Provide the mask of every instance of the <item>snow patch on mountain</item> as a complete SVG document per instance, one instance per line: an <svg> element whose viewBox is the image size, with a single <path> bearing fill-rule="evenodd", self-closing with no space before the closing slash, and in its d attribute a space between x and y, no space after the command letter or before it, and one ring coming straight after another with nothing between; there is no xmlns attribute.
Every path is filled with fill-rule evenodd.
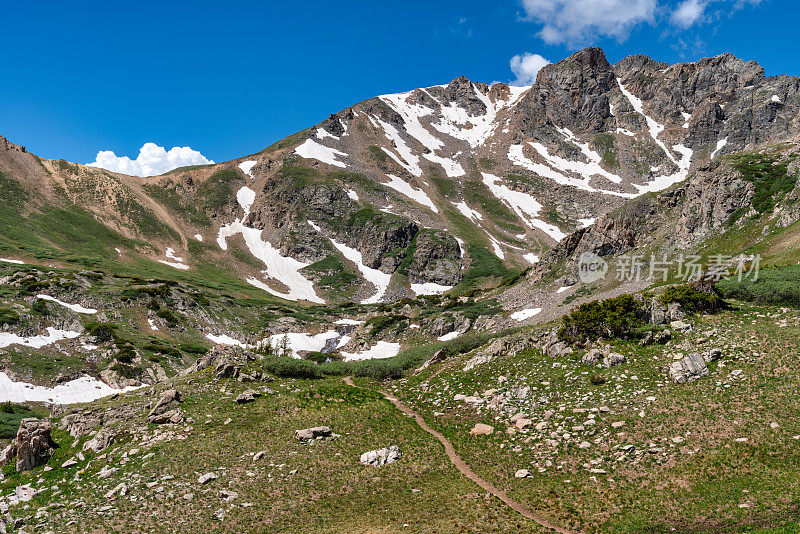
<svg viewBox="0 0 800 534"><path fill-rule="evenodd" d="M435 295L442 294L449 290L455 286L440 285L435 283L429 282L428 283L410 284L411 290L417 295Z"/></svg>
<svg viewBox="0 0 800 534"><path fill-rule="evenodd" d="M338 150L323 145L310 138L295 149L295 153L306 159L315 159L322 162L342 168L346 167L345 163L338 160L337 157L346 157L347 154Z"/></svg>
<svg viewBox="0 0 800 534"><path fill-rule="evenodd" d="M251 178L255 178L252 173L252 169L258 162L254 160L249 160L241 163L238 166L239 169Z"/></svg>
<svg viewBox="0 0 800 534"><path fill-rule="evenodd" d="M86 314L92 315L97 313L97 310L92 308L87 308L81 305L75 304L70 304L60 300L54 297L44 294L40 294L36 297L43 300L50 301L60 305L77 313Z"/></svg>
<svg viewBox="0 0 800 534"><path fill-rule="evenodd" d="M80 332L57 329L53 327L47 327L47 334L38 335L27 337L23 337L11 332L0 332L0 348L4 348L14 344L38 349L65 339L73 339L81 336Z"/></svg>
<svg viewBox="0 0 800 534"><path fill-rule="evenodd" d="M365 351L351 353L342 351L341 354L345 361L351 361L373 359L380 359L392 357L399 354L401 345L397 343L383 341L379 341L374 345Z"/></svg>
<svg viewBox="0 0 800 534"><path fill-rule="evenodd" d="M382 184L399 192L417 203L427 207L435 213L439 213L439 210L424 190L415 188L400 178L391 174L387 174L387 176L390 180L390 182Z"/></svg>
<svg viewBox="0 0 800 534"><path fill-rule="evenodd" d="M719 151L727 145L728 140L729 139L726 138L722 139L717 142L715 150L710 154L710 159L714 159L714 158Z"/></svg>
<svg viewBox="0 0 800 534"><path fill-rule="evenodd" d="M312 282L304 277L299 271L309 265L292 257L282 256L279 251L268 242L262 239L262 230L245 226L244 221L255 198L254 192L246 187L242 187L237 194L237 200L245 213L242 219L221 227L218 233L217 242L222 250L227 250L227 238L241 234L247 247L252 255L264 263L266 269L262 272L269 277L277 280L288 288L288 292L277 290L257 278L251 277L246 280L250 284L281 298L294 301L305 300L315 303L324 303L324 300L317 296Z"/></svg>
<svg viewBox="0 0 800 534"><path fill-rule="evenodd" d="M483 217L481 213L469 207L469 206L463 201L458 203L454 203L454 205L458 210L461 213L466 217L478 221L483 220Z"/></svg>
<svg viewBox="0 0 800 534"><path fill-rule="evenodd" d="M13 381L6 373L0 372L0 402L12 402L16 403L31 402L42 402L54 404L68 404L90 402L117 393L125 392L137 389L137 387L127 387L123 389L115 389L101 381L87 375L50 388L29 383Z"/></svg>
<svg viewBox="0 0 800 534"><path fill-rule="evenodd" d="M560 228L536 218L543 207L534 197L526 193L513 190L502 184L499 177L486 173L481 173L483 177L483 182L497 198L506 203L529 227L539 229L557 241L562 240L566 235Z"/></svg>
<svg viewBox="0 0 800 534"><path fill-rule="evenodd" d="M367 281L373 284L376 289L376 293L372 296L362 301L362 304L372 304L380 302L384 295L389 285L391 279L391 275L376 269L370 268L363 263L363 257L360 251L337 241L332 238L329 238L334 247L347 259L354 263ZM320 227L311 221L307 223L318 232L320 232Z"/></svg>

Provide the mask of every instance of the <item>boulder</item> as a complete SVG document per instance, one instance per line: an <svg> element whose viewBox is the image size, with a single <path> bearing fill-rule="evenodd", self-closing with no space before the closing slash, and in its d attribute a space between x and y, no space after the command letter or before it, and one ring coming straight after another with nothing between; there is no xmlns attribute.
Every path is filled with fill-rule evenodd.
<svg viewBox="0 0 800 534"><path fill-rule="evenodd" d="M178 424L184 421L184 417L180 407L163 413L149 416L148 419L150 423L159 424Z"/></svg>
<svg viewBox="0 0 800 534"><path fill-rule="evenodd" d="M684 383L708 375L709 371L705 361L701 355L697 353L692 353L682 359L671 364L669 368L669 373L672 380L677 383Z"/></svg>
<svg viewBox="0 0 800 534"><path fill-rule="evenodd" d="M609 368L623 363L626 361L626 357L622 354L614 352L611 352L603 358L603 366Z"/></svg>
<svg viewBox="0 0 800 534"><path fill-rule="evenodd" d="M381 467L387 464L392 463L398 460L403 456L397 445L392 445L388 447L363 453L360 457L360 463L377 467Z"/></svg>
<svg viewBox="0 0 800 534"><path fill-rule="evenodd" d="M488 424L478 423L471 429L469 433L473 435L490 435L494 433L494 428Z"/></svg>
<svg viewBox="0 0 800 534"><path fill-rule="evenodd" d="M603 357L602 351L598 349L591 349L583 356L582 361L583 365L591 366L596 364L600 362Z"/></svg>
<svg viewBox="0 0 800 534"><path fill-rule="evenodd" d="M705 362L710 363L718 360L722 357L722 353L721 349L717 348L713 348L703 353L703 358Z"/></svg>
<svg viewBox="0 0 800 534"><path fill-rule="evenodd" d="M183 401L182 394L176 390L172 389L164 392L160 400L157 402L148 415L148 422L159 424L170 423L174 423L183 421L183 417L179 407L177 405Z"/></svg>
<svg viewBox="0 0 800 534"><path fill-rule="evenodd" d="M531 472L527 469L520 469L516 471L514 476L517 478L526 478L531 477Z"/></svg>
<svg viewBox="0 0 800 534"><path fill-rule="evenodd" d="M672 302L668 304L667 309L666 316L669 321L681 321L686 318L686 314L684 310L682 305L678 302Z"/></svg>
<svg viewBox="0 0 800 534"><path fill-rule="evenodd" d="M236 403L241 404L247 403L255 401L256 398L261 396L261 393L252 389L248 389L239 395L238 395L235 401Z"/></svg>
<svg viewBox="0 0 800 534"><path fill-rule="evenodd" d="M655 337L655 341L660 344L665 344L671 340L672 336L672 330L666 328Z"/></svg>
<svg viewBox="0 0 800 534"><path fill-rule="evenodd" d="M211 472L210 472L200 476L198 479L198 483L202 485L202 484L206 484L209 482L218 478L218 474Z"/></svg>
<svg viewBox="0 0 800 534"><path fill-rule="evenodd" d="M16 471L30 470L36 467L47 463L52 453L58 446L51 438L52 425L49 420L45 419L26 418L21 421L14 444L14 457L16 457Z"/></svg>
<svg viewBox="0 0 800 534"><path fill-rule="evenodd" d="M82 450L87 451L101 452L112 444L117 434L106 428L102 428L95 434L96 435L84 444Z"/></svg>
<svg viewBox="0 0 800 534"><path fill-rule="evenodd" d="M318 426L316 427L312 427L295 431L295 435L296 439L305 442L322 441L326 441L338 438L340 436L332 432L331 428L327 426Z"/></svg>

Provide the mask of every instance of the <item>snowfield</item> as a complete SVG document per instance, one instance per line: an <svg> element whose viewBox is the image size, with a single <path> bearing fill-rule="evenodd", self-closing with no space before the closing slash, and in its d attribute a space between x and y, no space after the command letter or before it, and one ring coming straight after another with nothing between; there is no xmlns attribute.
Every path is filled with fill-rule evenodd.
<svg viewBox="0 0 800 534"><path fill-rule="evenodd" d="M350 361L387 358L395 356L400 353L400 344L391 342L382 341L378 341L375 345L364 351L353 353L341 351L341 354L345 361Z"/></svg>
<svg viewBox="0 0 800 534"><path fill-rule="evenodd" d="M533 308L531 309L526 309L515 312L510 315L511 318L519 321L523 321L527 319L535 316L542 312L542 308Z"/></svg>
<svg viewBox="0 0 800 534"><path fill-rule="evenodd" d="M80 305L67 303L48 295L42 294L38 294L37 298L53 302L73 311L77 313L86 314L96 314L98 310L91 308L87 308Z"/></svg>
<svg viewBox="0 0 800 534"><path fill-rule="evenodd" d="M333 330L331 330L314 335L302 332L298 333L285 333L272 335L268 339L272 347L277 347L286 339L287 346L293 353L293 357L299 358L298 351L321 352L329 341L341 338L340 334Z"/></svg>
<svg viewBox="0 0 800 534"><path fill-rule="evenodd" d="M363 257L360 251L337 241L332 238L329 238L334 247L338 251L347 259L356 264L357 268L362 274L364 278L375 286L377 292L372 296L362 301L362 304L372 304L380 302L384 295L391 279L391 275L376 269L370 268L363 263ZM320 232L320 227L309 220L308 223L315 231Z"/></svg>
<svg viewBox="0 0 800 534"><path fill-rule="evenodd" d="M223 345L237 346L241 348L253 348L253 346L246 344L231 337L225 334L216 335L212 334L206 334L205 338L216 344Z"/></svg>
<svg viewBox="0 0 800 534"><path fill-rule="evenodd" d="M396 176L387 173L387 177L390 178L390 182L382 184L395 190L417 203L429 208L435 213L440 212L428 195L421 189L416 189L408 183Z"/></svg>
<svg viewBox="0 0 800 534"><path fill-rule="evenodd" d="M255 199L255 192L246 186L237 191L237 199L244 212L242 219L221 227L216 241L222 250L227 250L227 238L241 234L247 247L252 255L264 263L267 268L263 272L269 277L277 280L288 288L288 292L276 290L263 281L251 277L246 280L250 284L278 297L293 301L302 300L320 304L325 302L316 294L312 282L304 277L299 270L310 265L290 257L282 256L272 244L262 239L262 230L245 226L244 221Z"/></svg>
<svg viewBox="0 0 800 534"><path fill-rule="evenodd" d="M245 161L239 164L238 167L240 170L251 178L255 178L254 177L251 172L253 167L257 164L257 161L249 160L250 161Z"/></svg>
<svg viewBox="0 0 800 534"><path fill-rule="evenodd" d="M723 138L725 139L720 140L717 142L715 150L711 153L710 158L710 159L714 159L714 158L719 151L727 145L727 138Z"/></svg>
<svg viewBox="0 0 800 534"><path fill-rule="evenodd" d="M4 262L7 263L24 265L24 262L19 260L3 258L0 258L0 262Z"/></svg>
<svg viewBox="0 0 800 534"><path fill-rule="evenodd" d="M10 332L0 332L0 348L4 348L16 344L33 348L38 349L65 339L73 339L82 335L78 332L58 329L51 327L47 327L47 334L28 337L22 337Z"/></svg>
<svg viewBox="0 0 800 534"><path fill-rule="evenodd" d="M557 241L561 241L567 234L555 225L549 224L541 220L536 218L543 206L532 196L526 193L513 190L502 184L500 178L482 171L483 181L494 195L509 206L528 226L542 231Z"/></svg>
<svg viewBox="0 0 800 534"><path fill-rule="evenodd" d="M410 286L412 291L417 295L437 295L442 294L449 290L455 286L450 286L433 283L426 283L416 284L412 283Z"/></svg>
<svg viewBox="0 0 800 534"><path fill-rule="evenodd" d="M483 217L481 213L471 208L463 201L458 203L454 203L454 205L458 210L462 214L469 219L473 219L477 221L483 220Z"/></svg>
<svg viewBox="0 0 800 534"><path fill-rule="evenodd" d="M14 382L5 372L0 372L0 402L12 402L16 403L29 402L44 402L54 404L68 404L90 402L117 393L125 392L137 389L136 387L128 387L121 390L115 389L100 381L87 375L51 388L39 386L24 382Z"/></svg>
<svg viewBox="0 0 800 534"><path fill-rule="evenodd" d="M345 164L337 159L337 157L346 157L347 154L338 150L323 145L310 138L295 149L295 153L306 159L315 159L322 162L339 167L346 168Z"/></svg>

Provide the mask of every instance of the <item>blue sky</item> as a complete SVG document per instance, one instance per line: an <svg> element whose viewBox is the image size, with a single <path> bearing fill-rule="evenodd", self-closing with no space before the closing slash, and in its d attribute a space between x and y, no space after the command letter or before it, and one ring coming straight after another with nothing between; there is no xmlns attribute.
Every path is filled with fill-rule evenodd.
<svg viewBox="0 0 800 534"><path fill-rule="evenodd" d="M377 95L446 82L459 75L486 82L516 80L509 63L515 55L536 54L554 62L585 46L602 46L611 62L639 52L671 63L729 52L764 65L767 75L800 74L800 58L794 41L800 19L800 6L789 0L524 0L407 2L264 2L250 1L204 2L162 2L12 2L3 6L4 27L0 39L4 53L0 91L0 134L44 157L62 158L83 163L93 161L99 149L134 158L147 141L164 147L189 146L218 162L252 153L355 102ZM540 61L516 61L518 68L538 65Z"/></svg>

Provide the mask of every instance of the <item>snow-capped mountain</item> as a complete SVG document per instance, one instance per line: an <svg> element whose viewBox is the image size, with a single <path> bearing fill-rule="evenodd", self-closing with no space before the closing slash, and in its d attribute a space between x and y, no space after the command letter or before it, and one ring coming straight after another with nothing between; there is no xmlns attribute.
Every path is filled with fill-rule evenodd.
<svg viewBox="0 0 800 534"><path fill-rule="evenodd" d="M797 134L798 77L765 78L762 67L726 54L692 63L668 65L635 55L611 66L600 49L590 48L542 69L532 87L477 83L461 77L447 84L375 97L338 112L312 128L293 135L255 155L220 164L180 169L159 177L140 179L64 162L38 159L6 141L0 169L28 194L17 213L49 209L55 205L80 206L102 224L133 242L122 248L107 244L97 255L113 261L125 260L125 249L178 270L197 271L203 261L223 265L243 281L283 299L316 303L347 300L371 303L447 291L457 285L476 287L501 281L538 262L552 247L636 197L670 188L728 153L793 139ZM44 239L61 252L65 248L54 239Z"/></svg>

